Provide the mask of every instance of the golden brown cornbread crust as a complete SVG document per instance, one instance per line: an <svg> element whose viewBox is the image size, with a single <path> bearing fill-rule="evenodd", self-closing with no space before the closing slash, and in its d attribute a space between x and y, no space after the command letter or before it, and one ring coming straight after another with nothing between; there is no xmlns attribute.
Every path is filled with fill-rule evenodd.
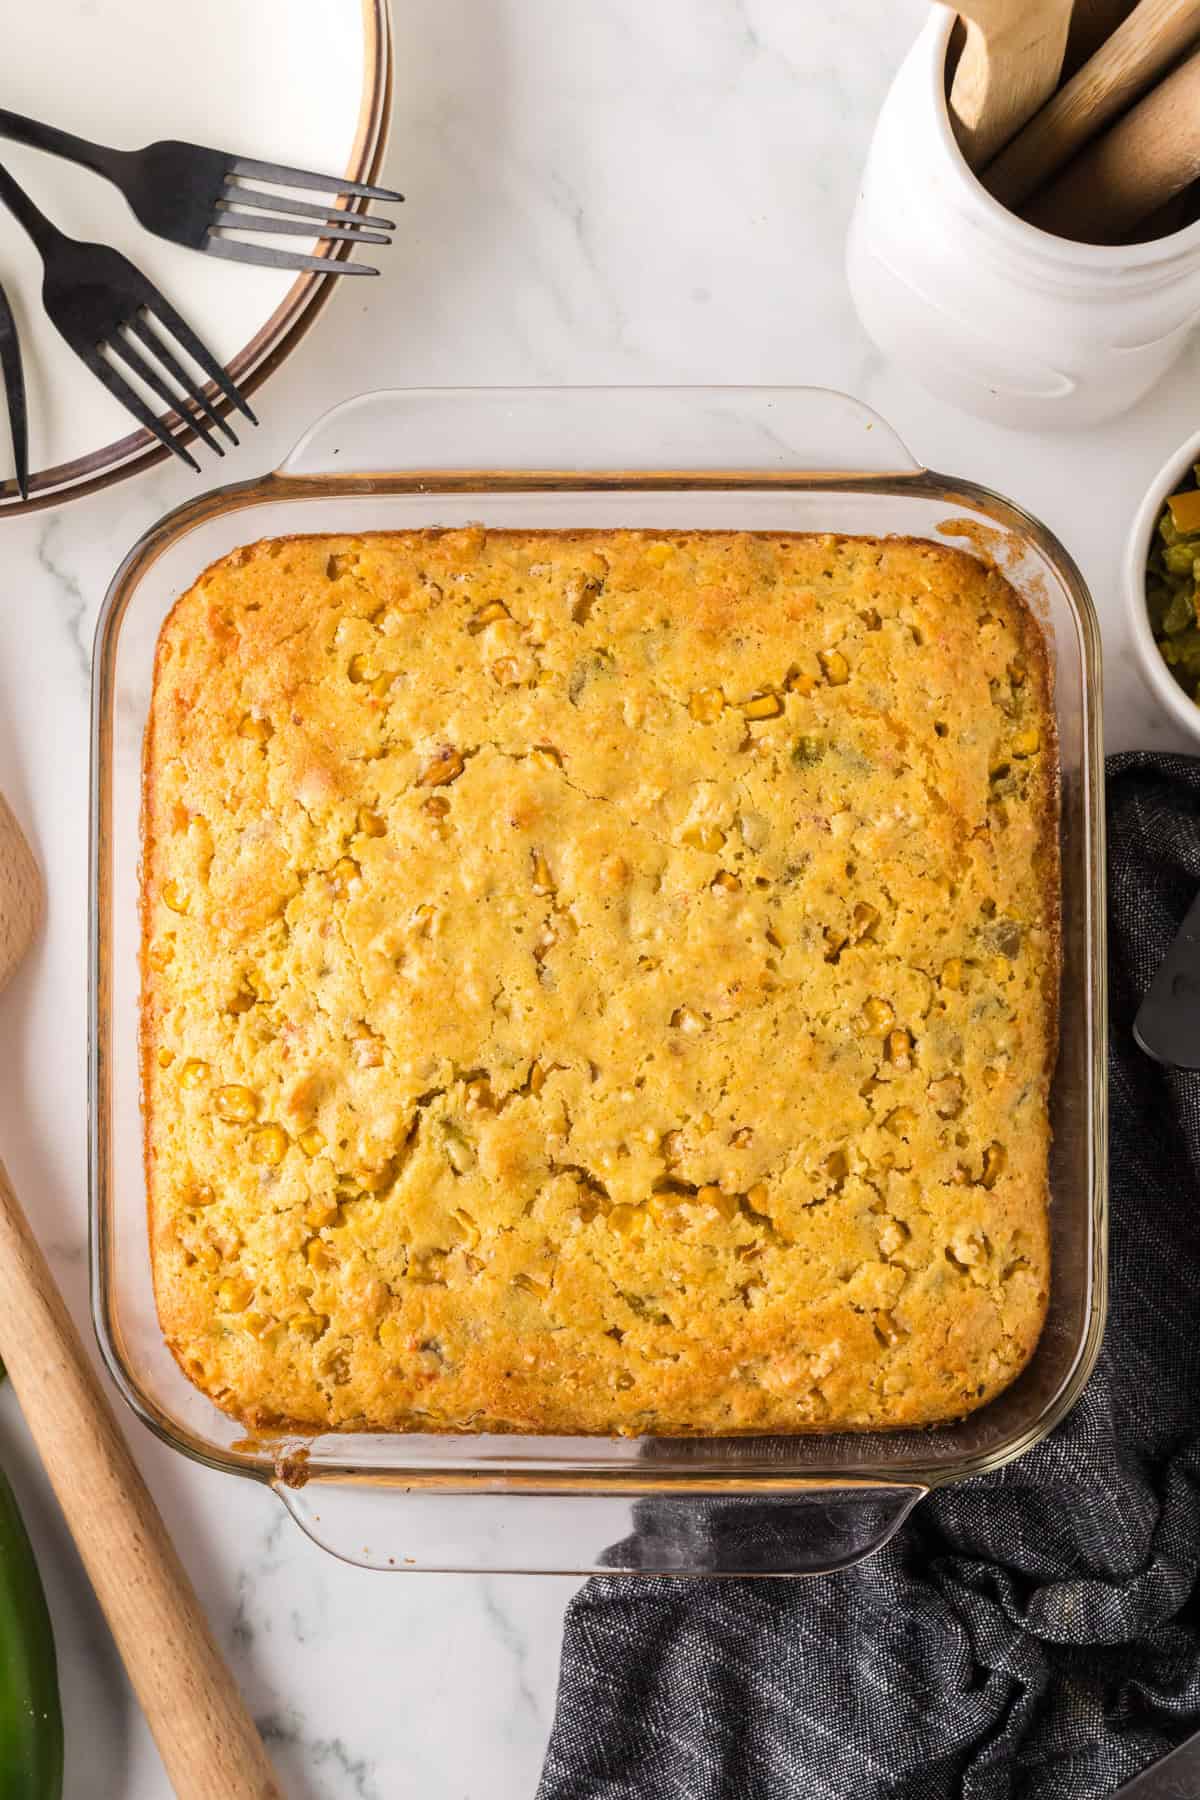
<svg viewBox="0 0 1200 1800"><path fill-rule="evenodd" d="M1057 772L1042 633L1004 577L963 552L918 541L742 533L506 532L470 530L269 540L225 557L179 601L161 633L145 754L143 1079L152 1255L161 1328L184 1370L218 1404L253 1428L732 1434L907 1426L959 1417L1010 1383L1034 1350L1048 1297L1047 1106L1057 987Z"/></svg>

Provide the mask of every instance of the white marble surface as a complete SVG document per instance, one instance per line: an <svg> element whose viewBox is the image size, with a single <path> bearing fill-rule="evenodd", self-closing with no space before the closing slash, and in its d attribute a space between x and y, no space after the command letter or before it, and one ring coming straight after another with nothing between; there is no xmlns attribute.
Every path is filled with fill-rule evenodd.
<svg viewBox="0 0 1200 1800"><path fill-rule="evenodd" d="M368 386L457 383L823 382L874 403L924 462L987 482L1025 504L1061 534L1091 581L1106 631L1110 747L1168 741L1130 665L1118 605L1118 557L1133 506L1161 459L1194 428L1199 352L1134 415L1080 438L1028 438L973 423L928 398L874 355L851 314L841 271L842 239L872 121L890 74L923 15L922 0L850 0L836 8L774 0L397 0L397 113L386 177L410 195L386 280L346 285L290 365L261 393L262 428L225 467L230 480L270 467L317 412ZM532 1794L551 1718L565 1581L369 1575L340 1565L306 1544L269 1494L185 1464L127 1418L128 1433L257 1716L267 1722L289 1793L301 1800L511 1800ZM51 911L43 941L0 1006L0 1142L79 1321L86 1321L84 1100L87 734L90 646L98 606L117 559L156 516L194 491L193 477L173 466L66 509L0 525L0 779L48 875ZM167 1800L168 1786L7 1394L0 1398L0 1446L32 1520L58 1631L68 1736L67 1800Z"/></svg>

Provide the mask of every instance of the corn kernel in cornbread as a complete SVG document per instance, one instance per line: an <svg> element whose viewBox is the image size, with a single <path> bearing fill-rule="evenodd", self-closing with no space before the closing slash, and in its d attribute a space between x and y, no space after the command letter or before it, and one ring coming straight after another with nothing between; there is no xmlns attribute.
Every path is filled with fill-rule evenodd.
<svg viewBox="0 0 1200 1800"><path fill-rule="evenodd" d="M1057 782L1045 655L1038 629L1002 576L961 552L918 541L724 533L490 533L474 530L270 541L233 553L179 601L161 636L145 761L143 1070L153 1263L163 1333L192 1381L252 1428L720 1434L908 1426L959 1417L1010 1383L1033 1351L1047 1299L1047 1103L1057 979Z"/></svg>

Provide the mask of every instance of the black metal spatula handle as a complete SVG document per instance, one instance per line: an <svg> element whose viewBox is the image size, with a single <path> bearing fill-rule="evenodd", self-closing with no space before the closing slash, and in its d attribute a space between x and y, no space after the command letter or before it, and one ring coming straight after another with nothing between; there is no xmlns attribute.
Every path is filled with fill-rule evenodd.
<svg viewBox="0 0 1200 1800"><path fill-rule="evenodd" d="M1200 1734L1192 1737L1117 1791L1112 1800L1193 1800L1200 1791Z"/></svg>
<svg viewBox="0 0 1200 1800"><path fill-rule="evenodd" d="M1156 975L1136 1017L1133 1030L1136 1041L1144 1051L1159 1062L1188 1070L1200 1070L1200 899L1198 895Z"/></svg>

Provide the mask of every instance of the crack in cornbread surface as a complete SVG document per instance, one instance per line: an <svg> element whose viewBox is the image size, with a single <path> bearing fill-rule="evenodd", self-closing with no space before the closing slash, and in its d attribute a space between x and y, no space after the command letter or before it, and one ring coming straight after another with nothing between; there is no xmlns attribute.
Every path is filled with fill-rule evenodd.
<svg viewBox="0 0 1200 1800"><path fill-rule="evenodd" d="M1003 576L962 552L917 541L735 533L511 533L471 530L267 541L218 562L174 608L161 637L145 754L143 1077L153 1267L162 1331L189 1378L250 1427L712 1434L896 1427L960 1417L1010 1383L1034 1350L1048 1297L1048 1094L1057 988L1057 774L1045 652L1039 630Z"/></svg>

